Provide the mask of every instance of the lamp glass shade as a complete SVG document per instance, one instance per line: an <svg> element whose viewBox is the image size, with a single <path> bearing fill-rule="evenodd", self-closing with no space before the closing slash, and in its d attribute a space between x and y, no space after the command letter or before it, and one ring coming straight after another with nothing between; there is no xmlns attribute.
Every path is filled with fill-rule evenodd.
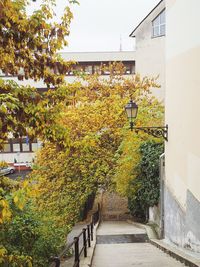
<svg viewBox="0 0 200 267"><path fill-rule="evenodd" d="M128 119L133 119L137 117L138 107L136 103L134 103L131 99L129 102L125 107L125 108L127 115Z"/></svg>

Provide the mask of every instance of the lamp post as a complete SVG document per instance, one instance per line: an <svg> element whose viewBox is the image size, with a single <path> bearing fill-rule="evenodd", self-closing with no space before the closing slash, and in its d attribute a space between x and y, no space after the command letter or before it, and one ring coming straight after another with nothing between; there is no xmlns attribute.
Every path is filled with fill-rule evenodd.
<svg viewBox="0 0 200 267"><path fill-rule="evenodd" d="M130 100L125 107L125 108L127 115L127 116L130 121L130 127L131 131L134 130L137 132L140 131L142 131L150 135L158 138L162 138L166 141L168 141L168 125L167 125L163 127L156 126L152 127L134 127L134 125L133 118L134 120L137 116L138 111L138 107L136 103L131 100Z"/></svg>

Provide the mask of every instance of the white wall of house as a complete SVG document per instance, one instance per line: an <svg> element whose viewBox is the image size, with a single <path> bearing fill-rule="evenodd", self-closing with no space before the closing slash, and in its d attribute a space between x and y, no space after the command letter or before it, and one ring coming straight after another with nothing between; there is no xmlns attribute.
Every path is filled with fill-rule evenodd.
<svg viewBox="0 0 200 267"><path fill-rule="evenodd" d="M21 163L32 163L34 160L36 156L36 152L42 147L42 142L39 140L37 140L37 142L32 143L32 151L20 151L20 148L17 152L16 148L13 152L0 152L0 161L4 161L8 163L16 163L14 162ZM24 145L26 145L25 143Z"/></svg>
<svg viewBox="0 0 200 267"><path fill-rule="evenodd" d="M200 7L200 0L166 0L167 13L166 52L166 96L165 100L166 110L166 122L169 126L169 142L166 143L166 181L165 204L165 229L166 237L177 244L200 252L200 150L200 125L199 121L200 111L200 77L199 73L200 67L200 29L199 31L200 19L199 13Z"/></svg>
<svg viewBox="0 0 200 267"><path fill-rule="evenodd" d="M165 7L165 1L161 1L158 6L157 5L153 11L144 19L132 33L131 36L136 38L136 51L135 55L136 63L136 73L140 73L143 76L158 77L157 82L161 87L159 88L152 89L153 94L160 100L164 100L165 94L165 40L165 36L156 37L156 38L152 37L152 22L161 12Z"/></svg>
<svg viewBox="0 0 200 267"><path fill-rule="evenodd" d="M135 60L135 51L112 51L110 52L67 52L59 53L62 57L65 60L69 61L69 60L77 62L91 62L116 61L128 61Z"/></svg>
<svg viewBox="0 0 200 267"><path fill-rule="evenodd" d="M15 163L17 161L19 163L24 163L28 162L30 163L34 160L35 156L35 153L33 152L25 152L27 153L19 152L15 152L11 153L0 153L0 161L4 161L8 163Z"/></svg>

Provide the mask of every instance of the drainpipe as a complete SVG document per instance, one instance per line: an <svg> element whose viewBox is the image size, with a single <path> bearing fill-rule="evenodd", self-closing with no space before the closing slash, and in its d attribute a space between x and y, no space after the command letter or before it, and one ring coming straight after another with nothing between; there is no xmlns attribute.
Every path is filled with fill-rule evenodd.
<svg viewBox="0 0 200 267"><path fill-rule="evenodd" d="M164 237L164 187L165 171L165 154L163 153L160 157L160 167L159 171L160 181L160 239L163 239Z"/></svg>

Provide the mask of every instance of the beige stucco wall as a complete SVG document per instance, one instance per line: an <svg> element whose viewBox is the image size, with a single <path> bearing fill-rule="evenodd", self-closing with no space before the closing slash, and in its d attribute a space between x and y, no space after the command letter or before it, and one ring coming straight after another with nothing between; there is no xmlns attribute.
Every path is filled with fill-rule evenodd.
<svg viewBox="0 0 200 267"><path fill-rule="evenodd" d="M141 47L136 50L136 73L140 73L142 76L155 77L159 77L157 78L157 82L161 87L159 88L153 88L152 91L153 95L154 95L160 100L164 100L165 96L165 74L164 76L165 70L165 56L164 58L165 43L164 41L165 37L157 37L159 38L155 38L147 39L144 46Z"/></svg>
<svg viewBox="0 0 200 267"><path fill-rule="evenodd" d="M165 100L166 110L166 122L169 126L169 142L166 143L166 184L184 211L186 208L186 202L187 190L190 190L196 199L200 201L200 121L200 73L200 31L199 27L200 23L200 15L199 17L200 4L200 0L166 0L167 16L167 27L166 50L166 96Z"/></svg>
<svg viewBox="0 0 200 267"><path fill-rule="evenodd" d="M136 72L141 74L143 76L158 77L157 82L162 88L156 88L152 90L153 94L160 100L164 100L165 96L165 36L158 37L156 38L152 38L152 22L160 13L165 7L165 0L153 10L135 31L134 33L136 40L136 51L135 55L136 63Z"/></svg>

